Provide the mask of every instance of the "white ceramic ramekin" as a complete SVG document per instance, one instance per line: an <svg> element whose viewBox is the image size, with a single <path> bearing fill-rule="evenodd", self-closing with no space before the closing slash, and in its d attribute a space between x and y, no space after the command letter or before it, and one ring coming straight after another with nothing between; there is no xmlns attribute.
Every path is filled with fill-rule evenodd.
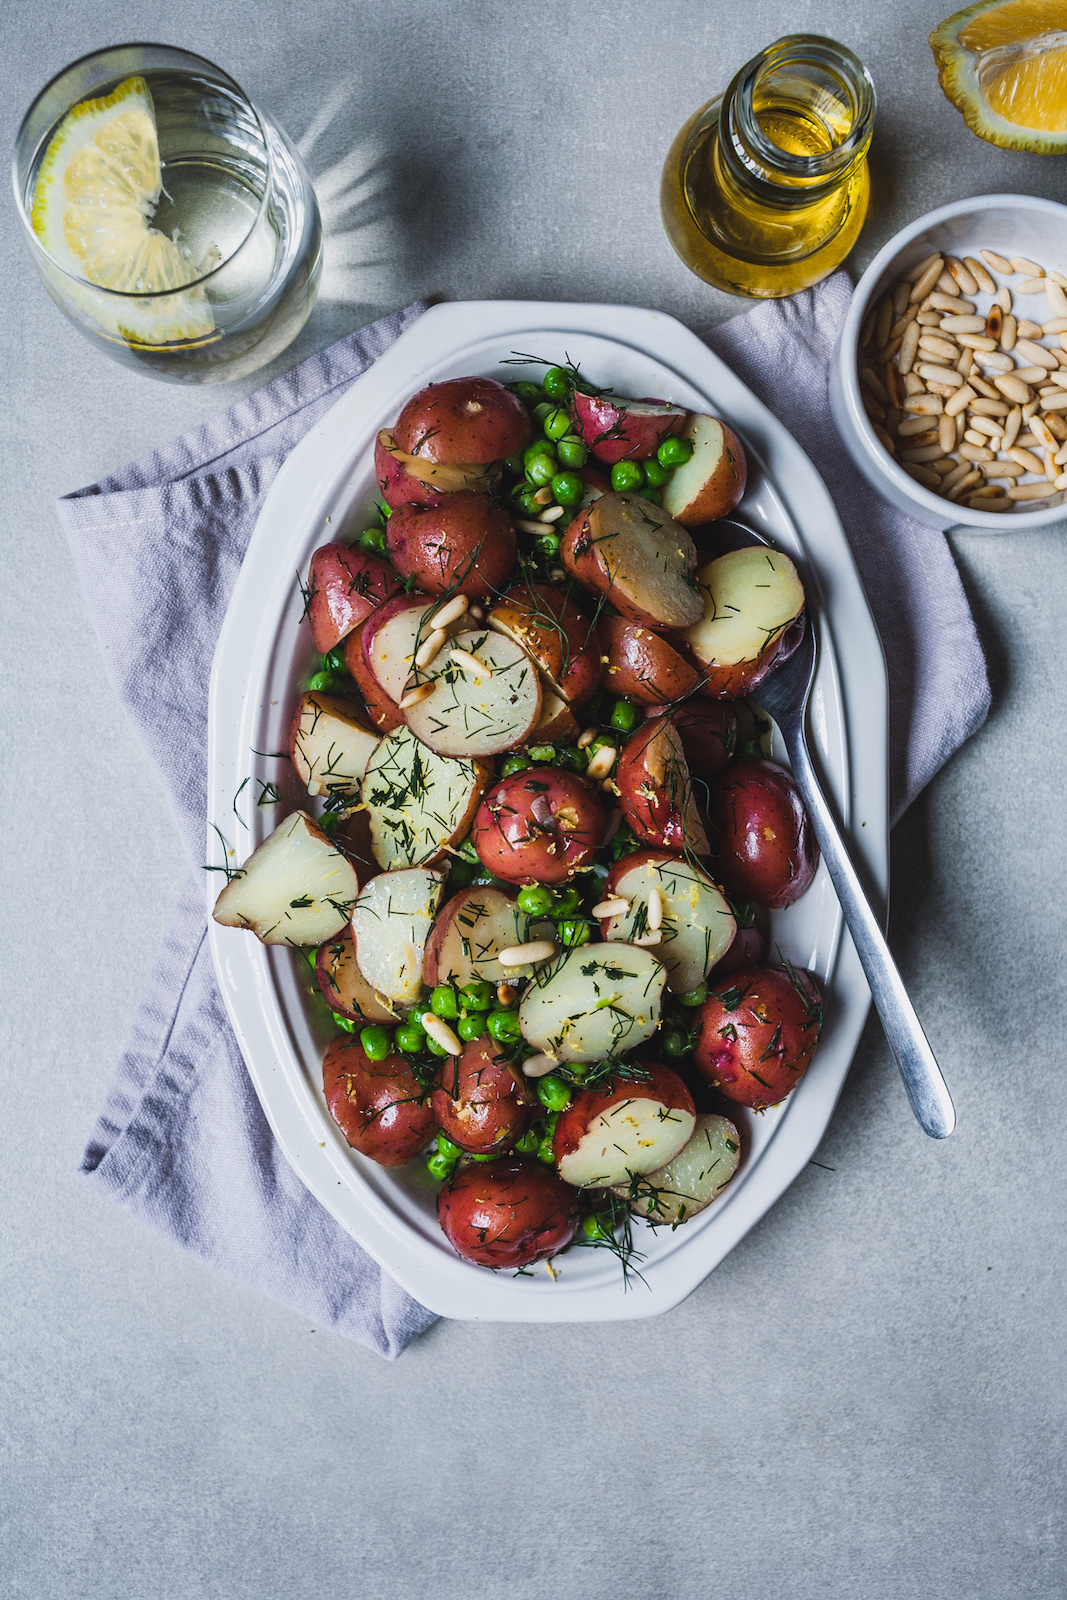
<svg viewBox="0 0 1067 1600"><path fill-rule="evenodd" d="M887 242L860 279L845 319L831 365L830 396L833 416L853 462L875 489L907 514L940 528L955 524L992 531L1040 527L1067 519L1067 503L1031 511L985 513L956 506L914 481L881 445L861 404L857 368L858 335L869 306L897 281L902 272L937 249L959 258L989 249L1005 257L1027 257L1048 270L1067 272L1067 207L1052 200L1024 196L988 195L953 202L917 219Z"/></svg>

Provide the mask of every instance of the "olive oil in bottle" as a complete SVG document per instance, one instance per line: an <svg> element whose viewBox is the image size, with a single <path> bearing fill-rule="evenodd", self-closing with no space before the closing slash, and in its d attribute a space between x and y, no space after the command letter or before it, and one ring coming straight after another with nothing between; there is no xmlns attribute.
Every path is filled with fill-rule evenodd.
<svg viewBox="0 0 1067 1600"><path fill-rule="evenodd" d="M686 265L701 278L732 293L771 298L790 294L820 281L838 266L856 242L865 217L869 195L868 154L876 100L870 77L854 55L832 40L802 33L781 39L743 67L725 92L704 105L678 133L664 167L661 191L662 215L670 241Z"/></svg>

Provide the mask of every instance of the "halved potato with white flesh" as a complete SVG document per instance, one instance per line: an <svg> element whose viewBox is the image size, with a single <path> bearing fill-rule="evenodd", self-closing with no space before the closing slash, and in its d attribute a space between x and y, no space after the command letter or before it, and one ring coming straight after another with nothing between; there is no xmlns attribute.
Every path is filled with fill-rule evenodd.
<svg viewBox="0 0 1067 1600"><path fill-rule="evenodd" d="M635 1176L666 1166L689 1143L695 1126L695 1108L691 1094L678 1074L660 1063L642 1063L637 1077L617 1076L601 1086L581 1091L560 1114L553 1136L553 1152L560 1178L579 1187L613 1186L631 1182Z"/></svg>
<svg viewBox="0 0 1067 1600"><path fill-rule="evenodd" d="M748 692L767 675L790 640L790 627L802 614L806 598L796 567L786 554L763 545L752 545L729 551L698 571L695 579L704 598L704 616L680 635L705 670L706 691L719 698L735 698Z"/></svg>
<svg viewBox="0 0 1067 1600"><path fill-rule="evenodd" d="M537 971L520 1004L519 1018L522 1035L534 1048L561 1062L596 1062L628 1052L652 1036L659 1024L667 969L645 949L614 943L610 946L588 945L570 951L558 961Z"/></svg>
<svg viewBox="0 0 1067 1600"><path fill-rule="evenodd" d="M370 880L360 893L350 916L356 963L367 983L392 1003L412 1004L419 998L423 984L422 976L425 947L443 890L444 875L421 867L386 872Z"/></svg>
<svg viewBox="0 0 1067 1600"><path fill-rule="evenodd" d="M667 986L675 994L685 994L701 986L713 966L731 947L737 924L726 900L709 875L697 865L680 857L652 851L635 853L617 862L604 885L605 901L618 896L629 902L628 910L601 920L601 937L606 941L629 941L651 935L656 920L661 941L650 948L667 969Z"/></svg>
<svg viewBox="0 0 1067 1600"><path fill-rule="evenodd" d="M617 1195L630 1201L631 1209L655 1223L677 1226L705 1209L724 1189L736 1172L740 1159L740 1141L737 1128L727 1118L714 1114L699 1114L691 1139L678 1154L665 1165L614 1189Z"/></svg>
<svg viewBox="0 0 1067 1600"><path fill-rule="evenodd" d="M428 640L433 630L429 614L441 605L437 600L426 600L404 595L387 602L365 625L362 638L362 648L365 662L380 687L394 703L399 703L414 672L414 658L424 641Z"/></svg>
<svg viewBox="0 0 1067 1600"><path fill-rule="evenodd" d="M457 757L490 756L525 743L538 724L543 703L539 673L528 654L507 635L484 630L462 632L443 647L435 661L425 669L425 681L433 686L430 693L405 710L408 726L425 745L442 755Z"/></svg>
<svg viewBox="0 0 1067 1600"><path fill-rule="evenodd" d="M718 418L704 414L690 414L681 435L693 445L693 453L688 462L676 467L664 487L662 499L663 508L684 525L697 525L727 515L743 497L747 478L747 465L744 450L736 434Z"/></svg>
<svg viewBox="0 0 1067 1600"><path fill-rule="evenodd" d="M570 741L577 738L580 730L578 722L567 703L542 681L542 705L540 718L529 739L530 744L549 743L561 740Z"/></svg>
<svg viewBox="0 0 1067 1600"><path fill-rule="evenodd" d="M223 926L246 928L268 945L318 946L345 927L359 890L357 874L346 857L307 814L299 810L290 816L258 847L220 893L212 915Z"/></svg>
<svg viewBox="0 0 1067 1600"><path fill-rule="evenodd" d="M426 865L440 856L445 846L461 840L469 829L491 774L481 762L456 760L428 749L406 726L395 730L382 739L368 762L361 797L369 817L372 851L382 868Z"/></svg>
<svg viewBox="0 0 1067 1600"><path fill-rule="evenodd" d="M371 1023L384 1023L396 1020L396 1013L391 1004L366 981L358 967L350 928L346 928L318 948L315 971L320 990L332 1010L355 1020Z"/></svg>
<svg viewBox="0 0 1067 1600"><path fill-rule="evenodd" d="M357 715L353 703L343 697L316 692L303 694L296 709L290 731L290 757L299 776L311 795L355 794L365 773L368 760L380 741L381 735L367 727Z"/></svg>
<svg viewBox="0 0 1067 1600"><path fill-rule="evenodd" d="M473 886L451 897L438 916L427 944L423 976L428 987L450 982L459 989L478 979L496 984L514 979L516 968L503 966L498 959L499 951L520 947L529 941L555 932L554 925L531 927L530 919L519 911L514 896L491 886Z"/></svg>
<svg viewBox="0 0 1067 1600"><path fill-rule="evenodd" d="M584 586L605 597L627 619L655 629L681 629L699 622L703 609L702 597L691 579L697 563L696 549L688 532L666 512L636 493L605 493L571 522L563 539L561 554L564 566Z"/></svg>

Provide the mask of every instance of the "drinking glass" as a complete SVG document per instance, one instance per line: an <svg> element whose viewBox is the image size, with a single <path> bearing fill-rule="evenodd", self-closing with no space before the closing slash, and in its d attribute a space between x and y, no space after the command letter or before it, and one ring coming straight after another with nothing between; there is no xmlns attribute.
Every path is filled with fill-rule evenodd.
<svg viewBox="0 0 1067 1600"><path fill-rule="evenodd" d="M155 44L127 44L92 53L67 67L40 92L20 126L14 153L13 178L17 205L38 273L61 311L92 341L122 363L164 380L204 385L253 373L285 349L301 329L315 300L322 264L322 229L315 195L300 156L283 131L254 107L234 80L207 60L184 50Z"/></svg>

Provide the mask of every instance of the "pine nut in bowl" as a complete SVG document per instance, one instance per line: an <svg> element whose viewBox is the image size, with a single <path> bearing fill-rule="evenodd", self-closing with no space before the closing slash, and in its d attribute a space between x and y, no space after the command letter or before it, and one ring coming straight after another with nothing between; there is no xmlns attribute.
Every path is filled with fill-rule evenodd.
<svg viewBox="0 0 1067 1600"><path fill-rule="evenodd" d="M830 396L834 419L853 462L877 491L909 516L941 528L956 524L987 530L1030 528L1067 520L1067 206L1027 196L989 195L958 201L922 216L888 241L861 277L844 321L831 365Z"/></svg>

